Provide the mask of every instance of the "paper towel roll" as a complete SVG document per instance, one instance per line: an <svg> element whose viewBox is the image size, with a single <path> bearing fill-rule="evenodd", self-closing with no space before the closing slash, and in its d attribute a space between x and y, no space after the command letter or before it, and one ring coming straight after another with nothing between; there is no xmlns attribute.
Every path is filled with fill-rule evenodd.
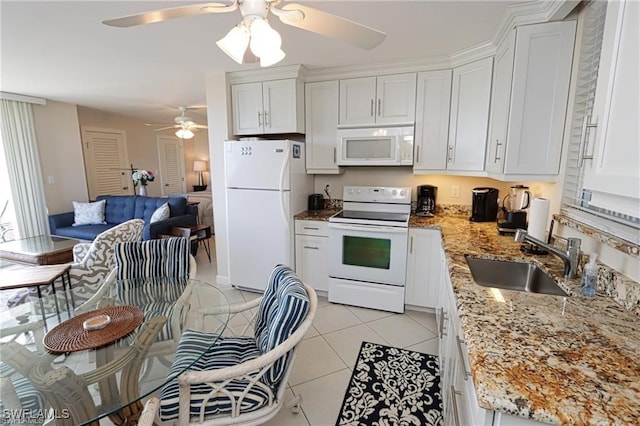
<svg viewBox="0 0 640 426"><path fill-rule="evenodd" d="M548 199L542 198L536 198L532 200L530 208L530 214L527 231L530 236L546 242L546 236L545 234L550 202Z"/></svg>

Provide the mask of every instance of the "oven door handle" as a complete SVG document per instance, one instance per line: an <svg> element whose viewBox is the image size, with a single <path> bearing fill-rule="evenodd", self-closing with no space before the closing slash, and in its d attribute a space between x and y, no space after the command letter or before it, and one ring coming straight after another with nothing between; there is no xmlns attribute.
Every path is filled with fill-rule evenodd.
<svg viewBox="0 0 640 426"><path fill-rule="evenodd" d="M407 234L408 230L407 228L399 227L392 227L372 225L343 224L333 223L329 223L328 227L331 229L335 229L349 231L349 230L356 231L364 231L374 233L397 234Z"/></svg>

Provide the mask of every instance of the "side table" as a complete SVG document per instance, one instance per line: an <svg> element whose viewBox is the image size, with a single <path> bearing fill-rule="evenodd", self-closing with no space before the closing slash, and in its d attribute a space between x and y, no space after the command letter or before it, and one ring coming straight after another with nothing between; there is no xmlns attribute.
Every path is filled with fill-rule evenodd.
<svg viewBox="0 0 640 426"><path fill-rule="evenodd" d="M71 264L63 264L61 265L55 265L37 266L18 269L13 269L3 272L3 279L0 285L0 290L16 289L21 288L29 288L36 287L45 329L47 328L45 311L40 286L47 285L51 285L58 320L60 320L60 310L56 296L55 281L62 276L62 286L63 292L68 287L71 291L71 282L69 274ZM68 292L64 292L67 310L69 312L69 302L66 296ZM72 291L70 293L72 307L75 307Z"/></svg>
<svg viewBox="0 0 640 426"><path fill-rule="evenodd" d="M186 237L188 235L191 241L198 243L196 244L202 243L205 248L208 258L208 259L211 264L211 259L210 240L212 235L210 225L205 225L200 224L198 225L194 225L187 227L172 227L170 231L172 236L182 236ZM184 232L188 229L189 231L188 233Z"/></svg>

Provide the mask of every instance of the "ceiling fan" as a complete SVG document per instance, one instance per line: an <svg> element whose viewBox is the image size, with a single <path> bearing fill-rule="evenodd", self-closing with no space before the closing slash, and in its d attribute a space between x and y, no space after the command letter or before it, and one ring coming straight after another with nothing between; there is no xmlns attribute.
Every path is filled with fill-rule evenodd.
<svg viewBox="0 0 640 426"><path fill-rule="evenodd" d="M203 3L156 10L103 21L107 25L117 27L128 27L159 22L177 18L204 14L232 12L239 9L242 15L242 21L228 32L228 34L216 43L225 53L237 62L242 64L247 47L260 59L260 65L264 67L272 65L283 59L285 55L281 48L281 37L268 23L269 11L286 24L328 37L332 37L360 48L368 50L378 46L386 37L385 33L341 17L299 4L290 3L277 8L283 0L234 0L230 3Z"/></svg>
<svg viewBox="0 0 640 426"><path fill-rule="evenodd" d="M208 126L195 123L191 117L185 115L188 108L180 105L178 108L181 114L173 119L175 123L171 125L167 124L158 124L144 123L148 126L165 126L154 130L157 131L156 132L174 128L178 129L175 133L176 136L182 139L190 139L194 137L194 132L196 132L200 129L207 129Z"/></svg>

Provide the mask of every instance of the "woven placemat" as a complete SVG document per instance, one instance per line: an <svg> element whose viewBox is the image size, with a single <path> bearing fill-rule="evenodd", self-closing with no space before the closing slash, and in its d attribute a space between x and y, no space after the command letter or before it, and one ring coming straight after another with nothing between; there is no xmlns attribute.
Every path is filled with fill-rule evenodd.
<svg viewBox="0 0 640 426"><path fill-rule="evenodd" d="M49 351L62 353L85 350L99 347L111 343L133 331L143 320L144 315L142 310L134 306L123 305L121 306L109 306L76 316L59 324L48 332L43 339L43 344ZM103 328L94 330L84 330L83 323L87 320L105 314L111 318L110 323Z"/></svg>

